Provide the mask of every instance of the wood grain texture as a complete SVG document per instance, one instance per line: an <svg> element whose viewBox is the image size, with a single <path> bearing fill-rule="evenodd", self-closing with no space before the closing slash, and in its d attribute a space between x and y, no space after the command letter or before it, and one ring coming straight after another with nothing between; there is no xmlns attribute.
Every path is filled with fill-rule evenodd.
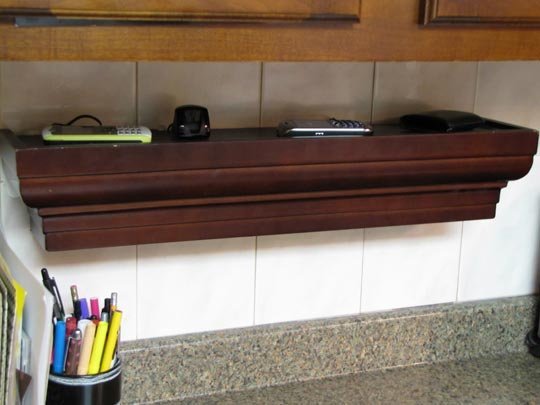
<svg viewBox="0 0 540 405"><path fill-rule="evenodd" d="M10 136L5 138L13 152L2 157L8 162L15 156L21 194L25 202L33 211L48 250L63 250L164 242L343 229L489 218L493 217L501 189L510 181L524 176L530 169L539 138L536 131L488 121L484 129L456 134L426 134L402 133L398 127L376 125L374 136L330 139L297 139L277 138L273 129L218 130L205 142L180 142L158 134L154 143L147 145L44 145L40 137Z"/></svg>
<svg viewBox="0 0 540 405"><path fill-rule="evenodd" d="M467 132L450 134L400 134L397 127L377 125L377 135L370 137L356 137L312 139L285 139L276 137L275 129L268 128L224 129L213 130L210 139L204 142L177 142L172 137L159 133L154 133L152 143L147 145L135 144L124 144L117 148L101 144L89 144L82 148L75 146L70 148L67 154L64 145L44 145L40 137L10 138L10 142L17 145L17 172L20 178L92 175L189 170L325 164L356 162L403 161L416 160L420 155L425 160L525 155L538 144L536 132L512 127L503 127L505 131ZM159 159L149 159L148 156L159 156Z"/></svg>
<svg viewBox="0 0 540 405"><path fill-rule="evenodd" d="M514 0L510 1L504 0L426 0L425 7L424 24L497 24L501 26L508 25L535 26L540 26L540 0Z"/></svg>
<svg viewBox="0 0 540 405"><path fill-rule="evenodd" d="M317 215L285 216L274 218L266 218L220 221L201 223L174 224L128 228L111 228L105 229L50 233L45 235L45 248L50 251L57 251L103 247L181 241L278 234L362 228L367 227L401 225L494 218L495 214L495 204L484 205L396 211L387 210L355 213L338 213Z"/></svg>
<svg viewBox="0 0 540 405"><path fill-rule="evenodd" d="M52 16L61 18L80 19L98 19L168 21L262 21L343 20L358 21L358 15L360 8L360 0L334 0L330 2L318 0L248 0L221 1L217 0L171 0L167 1L107 0L80 0L76 2L65 0L50 0L46 2L39 0L4 0L0 6L0 14L11 16Z"/></svg>
<svg viewBox="0 0 540 405"><path fill-rule="evenodd" d="M219 169L152 172L146 173L51 177L20 179L21 194L26 204L32 207L48 207L83 204L97 204L187 198L250 195L356 189L364 187L391 187L478 181L512 180L525 176L532 164L532 156L514 156L508 157L428 160L416 160L396 162L347 163Z"/></svg>
<svg viewBox="0 0 540 405"><path fill-rule="evenodd" d="M363 0L361 8L361 23L348 25L316 24L219 24L147 25L84 27L52 27L18 28L7 22L0 24L0 60L129 60L133 61L154 60L201 61L359 61L374 60L378 61L417 60L537 60L540 56L540 30L515 27L464 27L457 29L453 27L426 27L421 24L419 18L423 13L420 0Z"/></svg>
<svg viewBox="0 0 540 405"><path fill-rule="evenodd" d="M390 195L379 195L375 189L374 194L354 197L310 198L260 202L247 201L242 203L223 204L187 205L173 207L138 210L127 209L123 211L46 216L42 214L43 220L43 229L44 233L112 228L123 228L145 226L249 219L304 215L308 212L312 215L330 214L352 212L364 212L379 211L383 206L387 212L406 210L496 204L499 200L500 188L472 190L445 191L422 193L411 187L406 193Z"/></svg>

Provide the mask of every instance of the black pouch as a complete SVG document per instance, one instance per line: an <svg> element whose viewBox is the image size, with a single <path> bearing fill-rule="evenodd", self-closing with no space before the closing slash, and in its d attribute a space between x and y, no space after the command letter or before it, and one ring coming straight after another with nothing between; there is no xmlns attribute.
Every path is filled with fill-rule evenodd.
<svg viewBox="0 0 540 405"><path fill-rule="evenodd" d="M416 114L411 114L405 115L400 118L400 126L404 129L421 132L457 132L470 130L484 125L486 120L475 114L467 112L447 110L435 110Z"/></svg>

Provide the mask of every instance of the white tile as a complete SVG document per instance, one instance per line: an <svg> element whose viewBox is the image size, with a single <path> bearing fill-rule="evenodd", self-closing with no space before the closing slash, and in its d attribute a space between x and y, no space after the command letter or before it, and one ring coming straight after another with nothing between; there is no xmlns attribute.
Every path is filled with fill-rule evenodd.
<svg viewBox="0 0 540 405"><path fill-rule="evenodd" d="M80 298L85 298L98 297L102 308L105 298L110 297L111 292L118 292L118 309L123 310L122 325L122 341L136 339L137 319L136 288L136 261L135 246L125 247L96 249L61 252L46 252L44 256L49 273L56 279L66 311L73 312L73 307L70 294L70 285L77 285Z"/></svg>
<svg viewBox="0 0 540 405"><path fill-rule="evenodd" d="M462 224L458 222L448 223L391 227L366 229L364 252L364 261L361 310L365 312L448 302L455 301L458 279L459 255Z"/></svg>
<svg viewBox="0 0 540 405"><path fill-rule="evenodd" d="M362 262L363 230L337 231L258 237L257 248L255 323L260 324L305 319L335 316L358 313L360 298Z"/></svg>
<svg viewBox="0 0 540 405"><path fill-rule="evenodd" d="M464 222L463 240L458 301L464 301L530 294L536 292L539 278L540 261L540 162L537 160L525 178L511 182L502 191L495 218L490 220Z"/></svg>
<svg viewBox="0 0 540 405"><path fill-rule="evenodd" d="M293 118L326 119L334 116L338 118L363 120L369 122L371 117L371 108L373 73L373 62L288 62L286 63L264 63L263 68L262 113L262 126L276 127L280 121Z"/></svg>
<svg viewBox="0 0 540 405"><path fill-rule="evenodd" d="M140 124L156 128L166 128L172 122L175 108L182 105L192 104L205 106L209 111L211 128L259 127L260 77L261 64L257 62L141 62L138 66L138 98L139 120Z"/></svg>
<svg viewBox="0 0 540 405"><path fill-rule="evenodd" d="M475 90L477 67L477 62L377 62L375 68L375 80L373 106L373 121L381 121L396 118L405 114L434 109L443 109L472 111L474 107Z"/></svg>
<svg viewBox="0 0 540 405"><path fill-rule="evenodd" d="M238 327L249 326L253 323L255 252L255 237L145 245L138 246L138 338L145 338Z"/></svg>
<svg viewBox="0 0 540 405"><path fill-rule="evenodd" d="M476 104L476 112L495 119L532 127L540 128L540 117L537 106L540 102L540 84L537 79L540 72L540 61L510 61L508 62L479 62L477 99Z"/></svg>
<svg viewBox="0 0 540 405"><path fill-rule="evenodd" d="M512 181L502 191L495 219L466 222L464 228L458 300L463 301L529 294L537 291L539 274L540 216L540 164L536 160L531 170L525 177L517 181ZM478 87L475 112L483 116L520 125L540 128L540 114L538 108L540 101L540 85L537 79L540 72L540 62L479 62Z"/></svg>
<svg viewBox="0 0 540 405"><path fill-rule="evenodd" d="M81 114L91 114L101 119L105 125L134 124L136 116L135 105L135 63L127 62L3 62L0 66L0 118L8 128L18 132L40 132L42 128L54 122L66 122ZM91 124L93 121L81 121L81 124Z"/></svg>
<svg viewBox="0 0 540 405"><path fill-rule="evenodd" d="M475 112L482 116L523 126L540 129L540 114L538 106L540 105L540 82L538 78L540 74L540 62L536 61L512 62L479 62L478 85Z"/></svg>

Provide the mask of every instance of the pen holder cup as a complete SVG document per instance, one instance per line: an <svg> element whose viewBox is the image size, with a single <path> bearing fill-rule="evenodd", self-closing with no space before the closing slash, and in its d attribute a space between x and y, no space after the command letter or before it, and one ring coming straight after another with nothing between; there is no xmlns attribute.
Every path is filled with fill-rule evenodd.
<svg viewBox="0 0 540 405"><path fill-rule="evenodd" d="M49 378L46 403L48 405L115 405L120 403L121 399L121 362L119 358L113 368L106 372L94 375L80 376L76 376L58 375L50 373Z"/></svg>

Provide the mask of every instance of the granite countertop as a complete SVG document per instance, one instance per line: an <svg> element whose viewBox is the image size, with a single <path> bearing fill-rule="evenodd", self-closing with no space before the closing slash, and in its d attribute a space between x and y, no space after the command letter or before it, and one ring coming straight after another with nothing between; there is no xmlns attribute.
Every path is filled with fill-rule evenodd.
<svg viewBox="0 0 540 405"><path fill-rule="evenodd" d="M429 403L540 403L540 360L528 354L523 339L535 326L537 296L524 296L468 303L448 304L345 317L306 321L135 341L123 344L120 350L124 364L122 388L123 402L131 404L182 403L268 404Z"/></svg>
<svg viewBox="0 0 540 405"><path fill-rule="evenodd" d="M207 396L166 403L170 404L368 404L386 404L390 403L409 404L456 404L540 404L540 360L526 353L515 353L500 356L430 364L426 364L360 373L351 375L302 382L225 394Z"/></svg>

